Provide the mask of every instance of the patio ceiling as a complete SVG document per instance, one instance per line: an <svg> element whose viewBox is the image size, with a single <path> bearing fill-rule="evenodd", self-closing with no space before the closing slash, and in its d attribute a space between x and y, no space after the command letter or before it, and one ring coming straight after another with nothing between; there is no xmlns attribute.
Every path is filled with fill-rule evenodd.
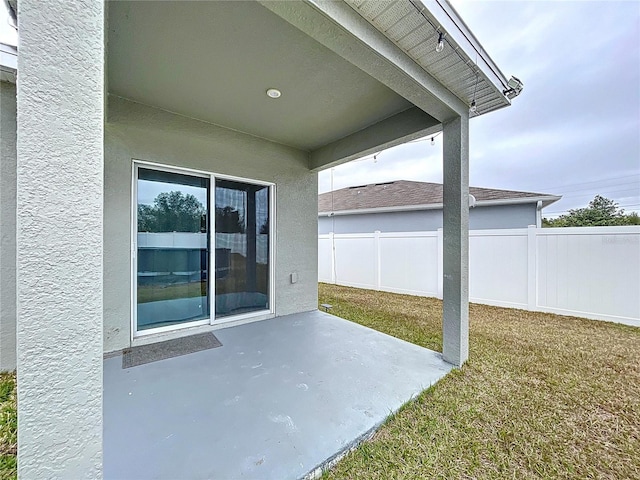
<svg viewBox="0 0 640 480"><path fill-rule="evenodd" d="M312 151L401 112L416 118L423 128L440 123L414 107L412 103L258 3L254 2L108 2L108 93L186 116L237 130L307 151ZM271 99L265 93L271 86L282 91L281 99Z"/></svg>

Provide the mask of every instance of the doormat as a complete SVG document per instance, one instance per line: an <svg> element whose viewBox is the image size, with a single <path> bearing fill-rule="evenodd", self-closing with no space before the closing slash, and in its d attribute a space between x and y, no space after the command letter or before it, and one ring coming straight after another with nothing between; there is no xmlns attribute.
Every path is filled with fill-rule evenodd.
<svg viewBox="0 0 640 480"><path fill-rule="evenodd" d="M122 363L122 368L124 369L157 361L189 354L222 346L221 342L217 338L213 333L209 332L170 340L157 343L133 347L123 350Z"/></svg>

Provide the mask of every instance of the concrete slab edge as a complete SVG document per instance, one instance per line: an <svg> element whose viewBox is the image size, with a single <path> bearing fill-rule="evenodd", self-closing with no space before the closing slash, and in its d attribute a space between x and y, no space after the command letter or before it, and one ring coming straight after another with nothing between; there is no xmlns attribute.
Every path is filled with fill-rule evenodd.
<svg viewBox="0 0 640 480"><path fill-rule="evenodd" d="M382 421L375 425L366 432L348 444L340 451L315 467L309 472L303 476L300 480L318 480L324 473L332 468L346 456L357 448L361 444L371 439L378 429L396 412L393 412ZM414 400L417 397L413 397L408 403Z"/></svg>
<svg viewBox="0 0 640 480"><path fill-rule="evenodd" d="M367 431L346 445L338 452L319 464L299 479L301 480L318 480L323 474L331 469L345 457L357 448L363 443L371 439L381 426L382 426L393 416L406 406L415 401L421 395L438 383L441 379L446 377L452 370L413 396L399 407L396 410L390 411L389 415L375 425Z"/></svg>

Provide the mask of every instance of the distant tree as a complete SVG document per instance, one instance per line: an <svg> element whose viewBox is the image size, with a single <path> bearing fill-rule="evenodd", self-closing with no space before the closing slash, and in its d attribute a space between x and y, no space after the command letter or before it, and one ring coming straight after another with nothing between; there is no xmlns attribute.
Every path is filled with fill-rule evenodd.
<svg viewBox="0 0 640 480"><path fill-rule="evenodd" d="M206 231L206 210L196 197L190 194L184 194L179 191L161 192L154 200L153 205L138 205L138 231L155 233L162 232L197 232Z"/></svg>
<svg viewBox="0 0 640 480"><path fill-rule="evenodd" d="M637 213L625 214L623 209L619 209L617 203L612 200L597 194L587 207L569 210L569 212L554 219L550 219L544 218L542 222L543 227L572 227L595 226L607 226L636 225L640 224L640 218Z"/></svg>
<svg viewBox="0 0 640 480"><path fill-rule="evenodd" d="M241 217L239 211L229 206L226 206L222 208L216 208L216 233L244 233L245 230L244 221Z"/></svg>

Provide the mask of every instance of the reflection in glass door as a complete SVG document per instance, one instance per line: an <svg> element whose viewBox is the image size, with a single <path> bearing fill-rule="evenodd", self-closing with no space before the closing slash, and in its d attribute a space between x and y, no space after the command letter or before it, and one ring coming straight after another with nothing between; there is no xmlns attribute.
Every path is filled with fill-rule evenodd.
<svg viewBox="0 0 640 480"><path fill-rule="evenodd" d="M209 284L208 279L209 231L208 211L210 182L209 178L137 167L137 331L187 323L209 318Z"/></svg>
<svg viewBox="0 0 640 480"><path fill-rule="evenodd" d="M215 317L217 318L269 309L269 187L234 181L217 179L215 189Z"/></svg>

